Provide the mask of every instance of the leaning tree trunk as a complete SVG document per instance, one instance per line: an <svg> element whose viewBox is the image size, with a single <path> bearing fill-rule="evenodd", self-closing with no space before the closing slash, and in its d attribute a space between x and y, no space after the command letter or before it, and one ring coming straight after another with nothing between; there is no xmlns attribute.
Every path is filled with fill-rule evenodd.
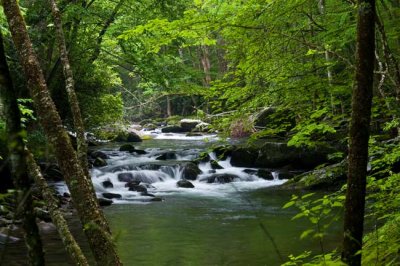
<svg viewBox="0 0 400 266"><path fill-rule="evenodd" d="M19 54L21 65L25 74L35 106L40 123L44 130L49 143L54 147L56 157L71 194L75 208L76 208L93 253L94 257L99 265L121 265L116 249L112 241L110 228L99 207L91 182L86 178L66 131L63 127L61 119L52 100L44 79L43 74L29 38L25 23L16 0L2 0L3 6L15 47Z"/></svg>
<svg viewBox="0 0 400 266"><path fill-rule="evenodd" d="M63 71L65 79L65 85L68 97L69 103L70 103L74 126L77 136L77 155L83 169L85 173L85 178L90 179L88 168L87 153L87 145L85 137L85 131L78 100L75 91L75 83L72 70L70 64L62 24L61 14L56 4L55 0L50 0L51 9L54 20L57 40L60 54L61 62L63 66Z"/></svg>
<svg viewBox="0 0 400 266"><path fill-rule="evenodd" d="M350 138L349 159L347 189L345 205L344 222L344 234L342 260L350 265L361 265L361 256L364 216L367 166L368 160L368 149L369 133L371 110L373 91L373 81L375 38L375 0L358 0L357 36L356 69L355 84L352 97L352 111L350 129Z"/></svg>
<svg viewBox="0 0 400 266"><path fill-rule="evenodd" d="M46 181L43 177L38 166L35 161L30 151L26 150L26 159L29 172L32 177L35 181L39 188L49 210L52 221L55 225L57 229L59 235L68 254L75 265L84 266L89 266L87 260L75 239L71 233L69 229L68 225L63 215L58 206L58 200L53 196L53 191L48 185Z"/></svg>
<svg viewBox="0 0 400 266"><path fill-rule="evenodd" d="M12 173L14 184L18 192L18 199L22 205L22 210L17 214L23 218L24 237L28 251L29 260L31 265L44 265L44 254L42 248L42 243L37 225L32 203L31 188L31 183L27 173L27 169L24 158L24 143L22 137L21 119L17 101L6 59L3 43L3 37L0 29L0 94L2 99L6 118L7 140Z"/></svg>

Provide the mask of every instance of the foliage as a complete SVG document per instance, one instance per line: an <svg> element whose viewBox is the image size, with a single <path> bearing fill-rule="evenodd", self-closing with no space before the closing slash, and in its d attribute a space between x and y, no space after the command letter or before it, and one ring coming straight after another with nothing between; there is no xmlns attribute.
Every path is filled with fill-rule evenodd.
<svg viewBox="0 0 400 266"><path fill-rule="evenodd" d="M302 239L310 237L318 240L321 248L321 255L311 257L311 253L306 251L304 253L297 256L289 255L289 261L283 265L322 265L320 264L329 265L344 265L341 264L336 252L332 251L331 253L325 253L324 244L324 238L326 233L330 226L339 220L341 216L345 197L344 197L343 192L340 191L332 194L326 195L320 198L313 199L314 193L309 193L301 196L293 195L290 201L285 204L283 208L295 207L300 211L291 219L294 220L304 218L308 220L311 223L312 227L306 230L300 235L300 239Z"/></svg>

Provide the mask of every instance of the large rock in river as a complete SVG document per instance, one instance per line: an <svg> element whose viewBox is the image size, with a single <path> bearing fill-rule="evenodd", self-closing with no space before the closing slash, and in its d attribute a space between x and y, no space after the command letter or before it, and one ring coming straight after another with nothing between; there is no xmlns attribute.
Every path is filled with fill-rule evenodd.
<svg viewBox="0 0 400 266"><path fill-rule="evenodd" d="M287 182L280 186L283 188L297 189L316 190L321 189L326 190L336 190L340 188L345 183L347 178L346 174L347 168L347 161L342 161L342 162L311 171L296 176Z"/></svg>
<svg viewBox="0 0 400 266"><path fill-rule="evenodd" d="M179 133L186 132L179 126L168 126L161 129L162 134L163 133Z"/></svg>
<svg viewBox="0 0 400 266"><path fill-rule="evenodd" d="M196 126L202 122L201 120L187 119L183 119L180 121L180 125L183 130L184 131L189 132L196 128Z"/></svg>
<svg viewBox="0 0 400 266"><path fill-rule="evenodd" d="M184 179L191 180L196 180L198 175L202 173L197 164L190 162L183 164L182 176Z"/></svg>
<svg viewBox="0 0 400 266"><path fill-rule="evenodd" d="M271 168L279 168L285 166L289 166L293 169L301 169L305 170L313 168L324 163L328 162L328 155L336 150L332 148L323 146L314 148L298 148L289 146L285 143L266 142L258 147L243 147L233 148L231 155L231 165L239 167L248 167Z"/></svg>
<svg viewBox="0 0 400 266"><path fill-rule="evenodd" d="M183 179L182 179L178 181L177 184L178 187L187 188L194 188L194 186L190 181Z"/></svg>

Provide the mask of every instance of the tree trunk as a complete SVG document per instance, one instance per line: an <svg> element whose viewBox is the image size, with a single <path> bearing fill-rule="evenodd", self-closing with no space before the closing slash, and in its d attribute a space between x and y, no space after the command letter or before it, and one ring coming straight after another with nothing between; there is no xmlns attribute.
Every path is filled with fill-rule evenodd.
<svg viewBox="0 0 400 266"><path fill-rule="evenodd" d="M3 101L3 107L5 112L7 133L7 140L12 173L14 185L17 189L19 203L22 204L22 211L17 215L22 217L23 221L24 236L28 252L29 260L31 265L44 265L44 254L42 248L42 242L40 238L39 231L36 222L36 218L33 209L31 191L31 181L27 174L27 169L24 158L24 143L22 137L21 119L17 101L6 59L3 43L3 38L0 30L0 94Z"/></svg>
<svg viewBox="0 0 400 266"><path fill-rule="evenodd" d="M63 127L61 119L51 98L41 69L33 49L32 44L28 35L25 23L21 14L16 0L2 0L3 6L15 47L19 54L21 65L25 74L27 81L40 123L44 130L48 141L54 147L56 157L71 194L75 208L76 208L93 253L94 257L99 265L121 265L121 264L111 237L111 232L107 223L100 209L94 193L93 184L84 177L84 173L66 131Z"/></svg>
<svg viewBox="0 0 400 266"><path fill-rule="evenodd" d="M356 69L355 84L352 97L352 111L350 129L350 136L349 159L347 189L345 205L344 222L344 234L342 260L350 265L361 265L361 256L360 252L362 245L366 184L366 180L368 157L368 149L369 133L371 110L373 91L373 81L375 38L375 0L358 0L357 36Z"/></svg>
<svg viewBox="0 0 400 266"><path fill-rule="evenodd" d="M39 188L49 210L52 221L55 225L57 229L59 235L68 254L75 265L83 265L81 266L89 265L87 261L78 244L69 230L68 225L63 215L59 209L57 199L53 195L53 191L48 185L46 181L43 177L38 166L35 161L32 154L28 151L26 151L26 159L29 172L32 177Z"/></svg>
<svg viewBox="0 0 400 266"><path fill-rule="evenodd" d="M57 40L60 54L61 62L63 66L63 71L65 79L65 84L69 102L70 103L74 126L77 136L77 155L83 169L85 173L85 177L90 181L90 175L88 170L87 151L87 145L85 137L85 133L84 124L82 120L79 104L75 91L75 82L73 77L73 73L70 65L62 24L61 14L56 4L55 0L50 0L51 9L54 20Z"/></svg>

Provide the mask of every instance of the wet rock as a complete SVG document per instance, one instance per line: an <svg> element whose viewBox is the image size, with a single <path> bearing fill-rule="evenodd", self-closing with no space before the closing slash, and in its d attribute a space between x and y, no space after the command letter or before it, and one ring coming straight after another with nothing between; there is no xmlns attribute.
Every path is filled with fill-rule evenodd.
<svg viewBox="0 0 400 266"><path fill-rule="evenodd" d="M133 145L129 144L126 144L122 145L119 149L119 151L121 151L134 152L135 151L135 147Z"/></svg>
<svg viewBox="0 0 400 266"><path fill-rule="evenodd" d="M231 156L232 152L232 150L236 147L234 146L219 146L215 148L214 147L213 151L216 155L219 160L226 160L227 158L227 157Z"/></svg>
<svg viewBox="0 0 400 266"><path fill-rule="evenodd" d="M128 131L130 132L119 132L117 136L114 139L114 141L119 142L142 142L142 140L138 134L133 131Z"/></svg>
<svg viewBox="0 0 400 266"><path fill-rule="evenodd" d="M173 160L177 159L176 154L173 152L167 152L163 154L157 157L156 156L156 160Z"/></svg>
<svg viewBox="0 0 400 266"><path fill-rule="evenodd" d="M148 153L144 150L141 150L135 149L134 148L133 153L139 154L137 155L143 155Z"/></svg>
<svg viewBox="0 0 400 266"><path fill-rule="evenodd" d="M137 185L131 184L129 187L129 191L134 191L138 192L147 193L147 188L141 185Z"/></svg>
<svg viewBox="0 0 400 266"><path fill-rule="evenodd" d="M258 171L259 170L253 169L245 169L242 171L250 175L256 175Z"/></svg>
<svg viewBox="0 0 400 266"><path fill-rule="evenodd" d="M223 167L219 165L219 163L217 161L213 160L210 161L211 165L211 168L214 169L223 169Z"/></svg>
<svg viewBox="0 0 400 266"><path fill-rule="evenodd" d="M281 171L279 172L278 173L278 179L282 180L285 179L292 179L295 175L294 173L287 171Z"/></svg>
<svg viewBox="0 0 400 266"><path fill-rule="evenodd" d="M281 184L281 188L290 189L295 189L316 190L320 189L327 190L332 190L336 191L346 182L347 178L347 161L342 161L342 162L324 167L319 169L314 170L298 175L294 177L282 185Z"/></svg>
<svg viewBox="0 0 400 266"><path fill-rule="evenodd" d="M64 192L63 195L64 198L70 198L71 197L69 193L68 192Z"/></svg>
<svg viewBox="0 0 400 266"><path fill-rule="evenodd" d="M102 193L102 196L107 199L118 199L122 198L122 195L115 193L111 193L105 192L107 193Z"/></svg>
<svg viewBox="0 0 400 266"><path fill-rule="evenodd" d="M180 133L185 132L184 129L179 126L168 126L161 129L162 134L163 133Z"/></svg>
<svg viewBox="0 0 400 266"><path fill-rule="evenodd" d="M185 164L181 167L183 167L182 176L184 179L191 180L196 180L198 175L202 173L198 166L194 163L190 162Z"/></svg>
<svg viewBox="0 0 400 266"><path fill-rule="evenodd" d="M194 186L190 181L183 179L182 179L177 182L177 186L183 188L194 188Z"/></svg>
<svg viewBox="0 0 400 266"><path fill-rule="evenodd" d="M207 183L228 183L232 182L236 179L239 179L239 177L235 175L229 174L215 174L211 176L206 178Z"/></svg>
<svg viewBox="0 0 400 266"><path fill-rule="evenodd" d="M203 122L201 120L187 119L183 119L180 121L180 125L183 130L184 131L189 132L193 130L199 124Z"/></svg>
<svg viewBox="0 0 400 266"><path fill-rule="evenodd" d="M263 179L268 180L274 180L274 177L271 171L266 169L259 169L257 172L257 176Z"/></svg>
<svg viewBox="0 0 400 266"><path fill-rule="evenodd" d="M90 157L94 158L92 159L100 158L106 160L104 159L109 159L109 156L103 152L101 151L94 151L90 153Z"/></svg>
<svg viewBox="0 0 400 266"><path fill-rule="evenodd" d="M130 182L134 180L134 177L132 173L126 172L124 173L119 173L117 176L118 180L121 182Z"/></svg>
<svg viewBox="0 0 400 266"><path fill-rule="evenodd" d="M127 140L125 141L130 142L142 142L142 140L139 135L132 131L130 131L127 136Z"/></svg>
<svg viewBox="0 0 400 266"><path fill-rule="evenodd" d="M102 182L102 186L105 188L113 188L114 187L113 183L109 180L104 181Z"/></svg>
<svg viewBox="0 0 400 266"><path fill-rule="evenodd" d="M107 163L104 159L100 158L96 158L93 163L93 166L96 167L102 167L107 165Z"/></svg>
<svg viewBox="0 0 400 266"><path fill-rule="evenodd" d="M207 172L211 174L216 173L216 170L215 169L212 169Z"/></svg>
<svg viewBox="0 0 400 266"><path fill-rule="evenodd" d="M211 159L209 154L207 152L204 152L200 153L198 157L195 161L196 163L203 162L207 162L211 160L209 159Z"/></svg>
<svg viewBox="0 0 400 266"><path fill-rule="evenodd" d="M337 151L329 146L322 146L314 148L298 148L289 146L285 143L266 142L256 147L244 147L234 148L231 153L231 165L238 167L259 167L280 168L284 166L287 166L293 169L311 169L321 164L328 162L328 154Z"/></svg>
<svg viewBox="0 0 400 266"><path fill-rule="evenodd" d="M257 158L258 154L256 150L251 148L237 148L231 152L231 163L233 166L240 167L255 167L255 162Z"/></svg>
<svg viewBox="0 0 400 266"><path fill-rule="evenodd" d="M104 198L98 198L99 205L102 206L108 206L112 204L113 202L112 200Z"/></svg>
<svg viewBox="0 0 400 266"><path fill-rule="evenodd" d="M131 186L136 186L140 184L140 181L132 180L134 181L131 181L125 184L126 185L124 186L129 188Z"/></svg>

